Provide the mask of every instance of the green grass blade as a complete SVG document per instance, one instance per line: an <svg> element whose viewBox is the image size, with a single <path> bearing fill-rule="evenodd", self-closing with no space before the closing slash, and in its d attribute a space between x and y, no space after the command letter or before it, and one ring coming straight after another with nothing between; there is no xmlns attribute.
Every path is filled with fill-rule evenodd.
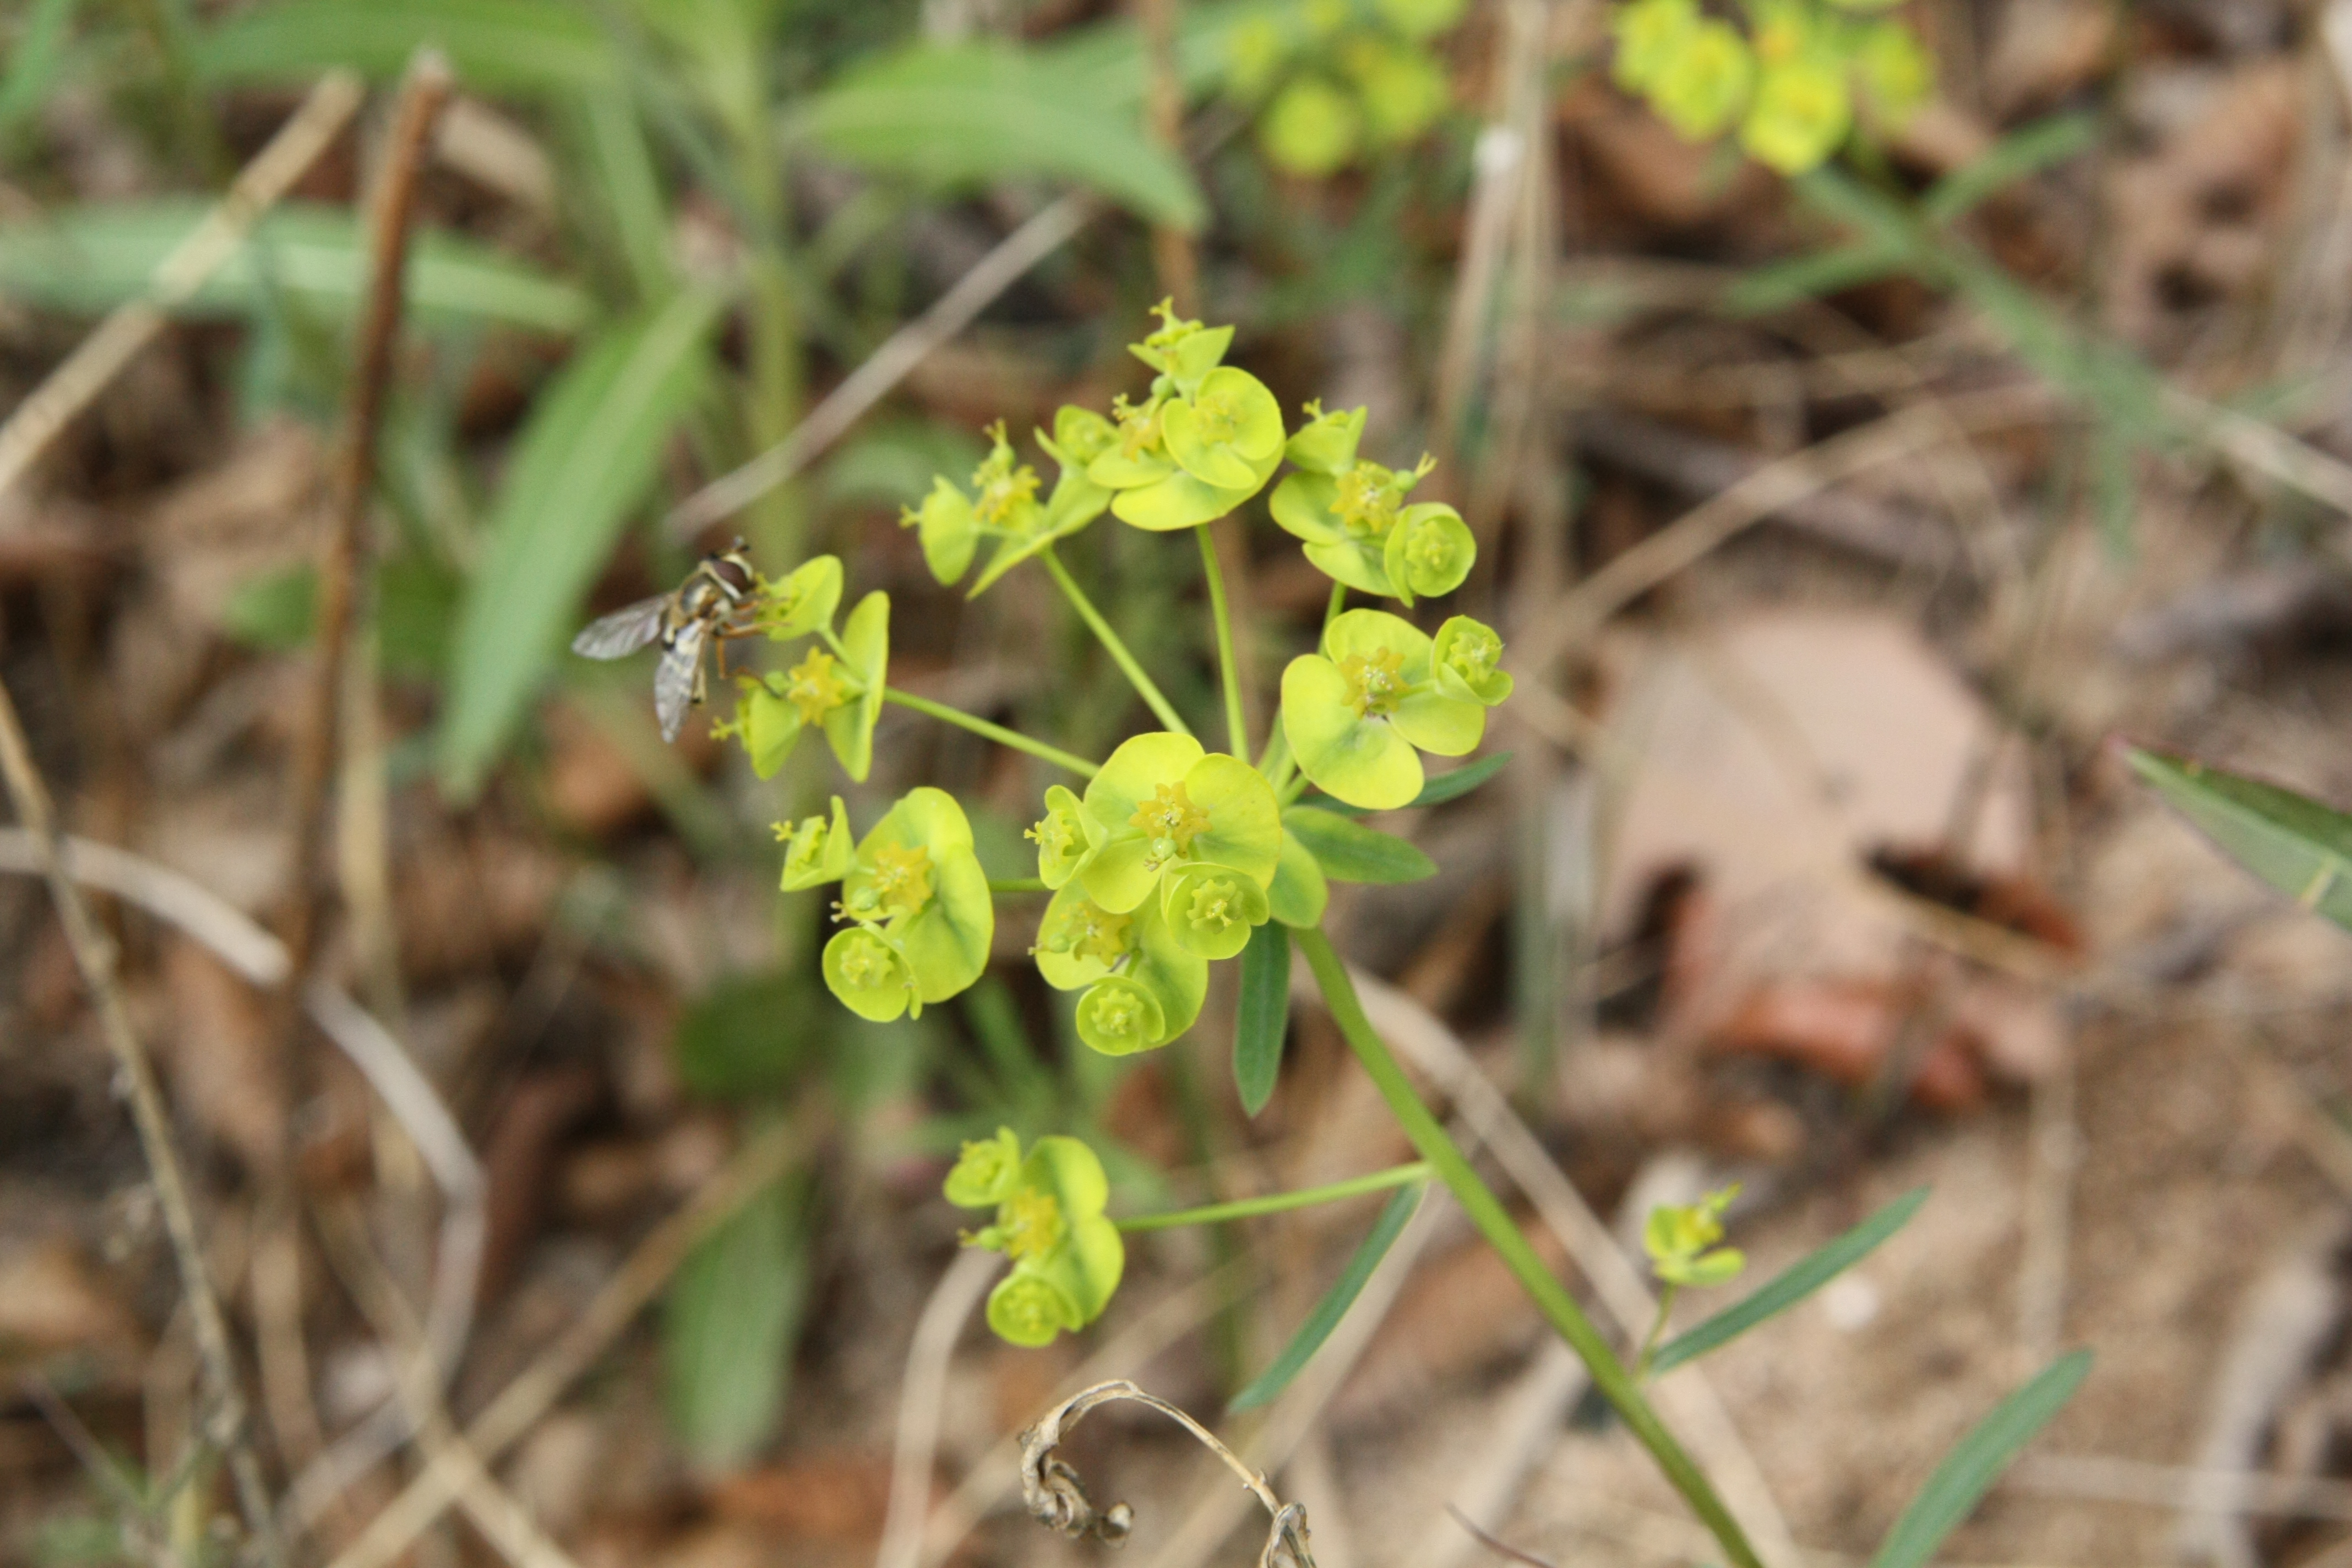
<svg viewBox="0 0 2352 1568"><path fill-rule="evenodd" d="M681 1444L700 1463L720 1470L742 1462L775 1430L787 1393L792 1347L803 1315L809 1288L809 1190L805 1178L789 1177L772 1184L693 1249L671 1286L664 1309L663 1355L666 1405Z"/></svg>
<svg viewBox="0 0 2352 1568"><path fill-rule="evenodd" d="M1423 851L1402 839L1370 827L1337 813L1312 806L1295 805L1283 812L1284 826L1314 855L1328 877L1337 880L1381 884L1411 882L1433 875L1437 867Z"/></svg>
<svg viewBox="0 0 2352 1568"><path fill-rule="evenodd" d="M1734 315L1762 315L1808 300L1874 282L1904 268L1905 253L1870 240L1800 256L1759 268L1733 284L1724 297L1724 310Z"/></svg>
<svg viewBox="0 0 2352 1568"><path fill-rule="evenodd" d="M0 232L0 291L22 306L95 316L147 294L155 267L203 220L209 205L200 200L170 197L70 208L38 225L16 225ZM260 316L269 306L268 290L332 321L353 316L366 282L366 251L358 219L349 209L290 203L273 212L204 286L176 309L183 316ZM424 327L489 322L561 334L577 331L593 314L593 301L581 288L450 233L418 233L404 279L408 314Z"/></svg>
<svg viewBox="0 0 2352 1568"><path fill-rule="evenodd" d="M2132 766L2166 801L2210 837L2217 847L2262 880L2342 927L2352 927L2352 817L2284 788L2210 768L2189 760L2134 748L2127 752Z"/></svg>
<svg viewBox="0 0 2352 1568"><path fill-rule="evenodd" d="M1838 1237L1800 1260L1741 1301L1669 1341L1656 1352L1650 1364L1654 1375L1716 1349L1798 1303L1871 1252L1911 1219L1929 1194L1924 1185L1902 1195Z"/></svg>
<svg viewBox="0 0 2352 1568"><path fill-rule="evenodd" d="M1416 1209L1426 1185L1425 1182L1399 1189L1385 1205L1373 1228L1356 1250L1340 1276L1273 1363L1235 1395L1227 1407L1230 1414L1244 1411L1270 1403L1294 1379L1333 1331Z"/></svg>
<svg viewBox="0 0 2352 1568"><path fill-rule="evenodd" d="M710 373L708 340L721 301L710 294L688 291L661 307L624 320L589 343L541 395L521 436L488 527L488 543L460 606L437 758L444 787L456 800L470 798L530 701L579 618L580 602L603 566L625 521L649 493L669 431L701 395Z"/></svg>
<svg viewBox="0 0 2352 1568"><path fill-rule="evenodd" d="M1148 137L1134 110L1108 102L1081 82L1012 50L988 45L918 46L855 69L803 102L790 121L792 134L868 172L898 174L951 189L1016 176L1041 175L1068 180L1116 201L1150 221L1193 230L1205 218L1205 202L1185 165Z"/></svg>
<svg viewBox="0 0 2352 1568"><path fill-rule="evenodd" d="M1271 920L1255 929L1244 951L1233 1059L1234 1080L1244 1109L1253 1118L1264 1109L1276 1088L1287 1029L1290 968L1290 949L1287 928Z"/></svg>
<svg viewBox="0 0 2352 1568"><path fill-rule="evenodd" d="M1872 1568L1924 1568L1953 1529L1964 1521L2018 1452L2069 1400L2093 1363L2090 1351L2083 1349L2062 1358L2009 1397L1955 1447L1891 1530L1872 1560Z"/></svg>
<svg viewBox="0 0 2352 1568"><path fill-rule="evenodd" d="M617 86L624 79L615 47L597 19L597 7L548 0L287 0L243 9L206 29L191 50L190 67L199 84L209 87L304 82L330 67L355 69L377 80L395 79L419 47L436 46L448 57L458 79L473 89L501 93L552 94Z"/></svg>
<svg viewBox="0 0 2352 1568"><path fill-rule="evenodd" d="M0 133L5 133L39 107L53 86L75 0L38 0L9 41L5 74L0 74Z"/></svg>
<svg viewBox="0 0 2352 1568"><path fill-rule="evenodd" d="M2090 112L2074 112L2052 116L2023 126L2001 138L1978 158L1937 182L1920 200L1920 212L1931 224L1949 224L2003 188L2088 150L2096 139L2099 120Z"/></svg>

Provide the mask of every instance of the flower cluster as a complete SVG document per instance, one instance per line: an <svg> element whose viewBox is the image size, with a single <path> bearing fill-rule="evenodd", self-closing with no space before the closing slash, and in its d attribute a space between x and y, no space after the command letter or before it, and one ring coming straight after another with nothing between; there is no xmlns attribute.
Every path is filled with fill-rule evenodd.
<svg viewBox="0 0 2352 1568"><path fill-rule="evenodd" d="M863 781L870 769L873 734L882 703L887 670L889 601L883 592L869 593L855 606L836 634L832 621L842 595L843 573L838 558L822 554L779 580L758 579L751 595L757 627L774 642L790 642L814 635L817 639L798 662L781 672L739 677L736 717L713 728L713 735L740 740L760 779L774 777L807 727L820 727L841 766L854 780Z"/></svg>
<svg viewBox="0 0 2352 1568"><path fill-rule="evenodd" d="M1103 1214L1109 1192L1099 1158L1082 1141L1064 1136L1041 1137L1024 1156L1016 1134L1002 1127L993 1139L965 1143L944 1184L944 1195L959 1207L995 1209L994 1224L964 1237L965 1243L1005 1253L1013 1269L992 1289L985 1314L992 1329L1013 1344L1034 1347L1048 1344L1062 1331L1080 1329L1101 1315L1123 1273L1124 1247L1119 1232Z"/></svg>
<svg viewBox="0 0 2352 1568"><path fill-rule="evenodd" d="M871 1021L887 1022L968 989L984 970L994 930L993 903L964 812L952 796L936 788L918 787L899 800L851 851L846 812L836 796L831 818L812 817L780 832L787 846L783 886L790 890L840 879L843 893L834 906L835 921L845 926L826 943L820 964L826 984L847 1007Z"/></svg>
<svg viewBox="0 0 2352 1568"><path fill-rule="evenodd" d="M1483 736L1486 710L1509 696L1513 678L1498 668L1503 644L1493 629L1468 616L1451 617L1433 638L1399 616L1374 610L1353 610L1334 617L1325 630L1319 652L1293 659L1282 677L1282 716L1287 742L1301 772L1318 787L1347 804L1373 810L1403 806L1420 793L1425 779L1419 752L1453 757L1471 752Z"/></svg>
<svg viewBox="0 0 2352 1568"><path fill-rule="evenodd" d="M1367 5L1346 0L1309 0L1291 11L1261 13L1235 26L1227 36L1227 93L1238 105L1255 113L1258 146L1270 163L1286 173L1308 178L1326 177L1369 153L1406 146L1423 136L1450 105L1452 93L1443 63L1429 48L1430 40L1456 25L1466 7L1466 0L1374 0Z"/></svg>
<svg viewBox="0 0 2352 1568"><path fill-rule="evenodd" d="M992 447L972 476L970 494L940 476L919 510L905 510L900 525L918 529L927 565L941 584L953 584L964 576L982 539L995 539L997 546L970 592L975 597L1007 572L1056 541L1077 532L1101 514L1110 503L1110 489L1088 478L1087 468L1116 439L1109 420L1092 411L1066 405L1057 412L1054 437L1036 431L1036 439L1059 466L1059 478L1050 496L1038 500L1039 477L1033 467L1017 463L1002 421L992 428Z"/></svg>
<svg viewBox="0 0 2352 1568"><path fill-rule="evenodd" d="M1725 1235L1721 1217L1740 1190L1737 1183L1687 1205L1658 1205L1647 1215L1643 1238L1656 1278L1671 1286L1713 1286L1729 1282L1743 1271L1746 1260L1740 1249L1717 1246Z"/></svg>
<svg viewBox="0 0 2352 1568"><path fill-rule="evenodd" d="M1124 1055L1164 1045L1192 1026L1206 995L1208 962L1235 956L1272 914L1269 893L1282 858L1284 833L1275 791L1265 776L1235 756L1207 752L1190 736L1162 731L1135 736L1118 747L1080 796L1059 785L1047 793L1045 814L1028 832L1038 847L1039 877L1054 891L1034 952L1042 976L1058 990L1084 990L1076 1016L1082 1040L1105 1054Z"/></svg>
<svg viewBox="0 0 2352 1568"><path fill-rule="evenodd" d="M1304 554L1327 575L1353 590L1413 604L1414 596L1449 594L1465 580L1475 559L1475 539L1454 508L1442 503L1406 504L1405 498L1435 464L1426 454L1412 469L1398 471L1357 456L1368 411L1325 414L1318 402L1307 405L1307 424L1286 442L1286 454L1297 469L1276 487L1269 504L1279 526L1304 542Z"/></svg>
<svg viewBox="0 0 2352 1568"><path fill-rule="evenodd" d="M1750 155L1784 174L1798 174L1822 163L1846 141L1860 106L1886 126L1898 123L1933 90L1934 62L1911 29L1897 19L1856 15L1887 9L1896 0L1742 0L1749 26L1745 34L1729 21L1702 14L1698 0L1628 0L1614 16L1616 81L1639 94L1687 141L1710 141L1738 124L1740 144Z"/></svg>

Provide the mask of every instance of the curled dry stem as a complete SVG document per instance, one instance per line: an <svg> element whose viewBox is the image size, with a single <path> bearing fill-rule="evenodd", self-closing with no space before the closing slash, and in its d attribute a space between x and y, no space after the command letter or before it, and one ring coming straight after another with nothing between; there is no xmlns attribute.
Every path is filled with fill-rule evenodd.
<svg viewBox="0 0 2352 1568"><path fill-rule="evenodd" d="M1066 1431L1098 1405L1119 1401L1138 1402L1168 1416L1216 1455L1267 1510L1271 1521L1259 1568L1314 1568L1305 1510L1300 1504L1283 1505L1265 1479L1181 1408L1148 1393L1129 1380L1117 1379L1091 1385L1056 1405L1022 1436L1021 1478L1024 1505L1037 1521L1073 1540L1091 1536L1114 1545L1123 1542L1132 1528L1132 1510L1124 1501L1098 1510L1087 1494L1075 1469L1054 1455Z"/></svg>

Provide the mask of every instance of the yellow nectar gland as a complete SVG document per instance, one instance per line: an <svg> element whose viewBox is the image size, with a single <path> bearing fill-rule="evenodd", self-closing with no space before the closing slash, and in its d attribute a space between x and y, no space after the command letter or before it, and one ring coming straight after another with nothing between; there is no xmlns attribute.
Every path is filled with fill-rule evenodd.
<svg viewBox="0 0 2352 1568"><path fill-rule="evenodd" d="M1151 798L1141 804L1129 821L1150 840L1150 858L1156 864L1190 853L1193 840L1211 826L1208 815L1192 805L1182 782L1160 784Z"/></svg>
<svg viewBox="0 0 2352 1568"><path fill-rule="evenodd" d="M1239 909L1240 889L1231 879L1216 878L1205 880L1193 887L1189 918L1196 930L1213 932L1227 930L1242 918Z"/></svg>
<svg viewBox="0 0 2352 1568"><path fill-rule="evenodd" d="M1333 510L1351 534L1365 538L1383 539L1396 519L1400 497L1391 471L1378 464L1361 461L1337 478Z"/></svg>
<svg viewBox="0 0 2352 1568"><path fill-rule="evenodd" d="M786 671L790 681L784 696L798 710L803 723L815 723L829 712L851 700L849 688L835 671L838 661L823 648L812 648L804 660Z"/></svg>
<svg viewBox="0 0 2352 1568"><path fill-rule="evenodd" d="M1037 845L1043 853L1058 860L1072 854L1077 847L1078 830L1066 813L1051 811L1024 832L1024 837Z"/></svg>
<svg viewBox="0 0 2352 1568"><path fill-rule="evenodd" d="M931 897L931 864L928 850L924 846L884 846L876 849L869 889L882 912L912 914L922 909Z"/></svg>
<svg viewBox="0 0 2352 1568"><path fill-rule="evenodd" d="M1031 1187L1016 1190L1003 1204L998 1224L1006 1255L1015 1261L1047 1254L1059 1243L1067 1230L1057 1200L1050 1194Z"/></svg>
<svg viewBox="0 0 2352 1568"><path fill-rule="evenodd" d="M869 934L860 933L862 940L854 940L845 947L840 964L842 981L852 990L861 992L877 990L890 979L894 955L885 943Z"/></svg>
<svg viewBox="0 0 2352 1568"><path fill-rule="evenodd" d="M1464 637L1455 641L1448 651L1447 663L1474 686L1483 682L1492 672L1501 650L1499 642L1485 638Z"/></svg>
<svg viewBox="0 0 2352 1568"><path fill-rule="evenodd" d="M1360 718L1392 715L1405 694L1406 683L1402 675L1401 656L1391 648L1379 648L1370 656L1350 653L1339 661L1339 668L1348 686L1348 701Z"/></svg>

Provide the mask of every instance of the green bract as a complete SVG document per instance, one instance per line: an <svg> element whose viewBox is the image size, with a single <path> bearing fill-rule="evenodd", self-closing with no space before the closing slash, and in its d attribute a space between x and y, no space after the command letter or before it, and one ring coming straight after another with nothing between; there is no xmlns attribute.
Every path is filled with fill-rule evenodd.
<svg viewBox="0 0 2352 1568"><path fill-rule="evenodd" d="M1435 503L1404 505L1404 498L1435 464L1427 456L1412 469L1400 471L1355 457L1366 411L1329 416L1309 404L1310 422L1290 439L1287 454L1304 471L1289 474L1275 490L1269 505L1276 522L1302 542L1309 562L1336 581L1362 593L1399 598L1410 606L1415 596L1449 593L1465 579L1475 559L1475 539L1454 508Z"/></svg>
<svg viewBox="0 0 2352 1568"><path fill-rule="evenodd" d="M1483 733L1486 709L1480 698L1446 689L1437 674L1433 640L1409 623L1381 611L1357 610L1339 615L1326 630L1321 653L1301 656L1286 667L1282 682L1282 711L1286 740L1302 773L1318 786L1343 802L1369 809L1390 809L1408 804L1422 789L1424 775L1416 748L1439 755L1464 755L1475 748Z"/></svg>
<svg viewBox="0 0 2352 1568"><path fill-rule="evenodd" d="M870 768L872 736L886 684L888 650L888 599L881 591L868 594L852 612L837 639L830 630L830 614L839 595L839 563L830 556L818 558L783 580L789 585L816 567L805 585L807 603L793 609L793 622L808 618L814 606L822 605L824 615L793 633L770 628L778 639L815 629L833 647L808 647L801 660L785 671L740 679L736 718L714 728L713 734L740 738L757 777L771 778L779 771L807 725L819 724L842 767L854 780L864 781Z"/></svg>
<svg viewBox="0 0 2352 1568"><path fill-rule="evenodd" d="M994 1223L964 1238L968 1244L1003 1252L1013 1260L1013 1270L991 1293L986 1315L992 1330L1012 1343L1042 1347L1062 1331L1078 1330L1102 1314L1123 1274L1124 1246L1117 1228L1104 1215L1109 1187L1099 1160L1085 1143L1070 1137L1050 1136L1038 1140L1025 1159L1012 1131L1001 1128L994 1140L966 1144L945 1185L946 1197L961 1207L996 1207Z"/></svg>
<svg viewBox="0 0 2352 1568"><path fill-rule="evenodd" d="M853 852L853 840L842 796L832 797L830 818L813 815L796 825L774 824L774 832L786 847L781 886L786 891L801 890L841 879L848 871Z"/></svg>
<svg viewBox="0 0 2352 1568"><path fill-rule="evenodd" d="M982 539L996 539L996 550L969 593L975 597L1015 565L1089 523L1109 505L1109 490L1087 478L1087 465L1116 443L1111 422L1094 412L1066 405L1056 415L1055 437L1036 432L1040 445L1060 464L1060 477L1050 498L1042 502L1035 498L1040 478L1032 467L1017 464L1002 421L991 429L992 449L972 475L971 497L940 476L919 510L903 510L900 525L918 528L927 564L939 581L951 584L964 575Z"/></svg>
<svg viewBox="0 0 2352 1568"><path fill-rule="evenodd" d="M1270 913L1267 893L1260 882L1228 867L1209 863L1190 864L1162 879L1161 911L1164 921L1182 947L1204 960L1220 960L1236 956L1247 943L1251 928L1265 922Z"/></svg>
<svg viewBox="0 0 2352 1568"><path fill-rule="evenodd" d="M1286 827L1283 837L1276 873L1267 891L1271 918L1291 927L1310 927L1319 923L1328 902L1328 884L1325 872L1311 852Z"/></svg>
<svg viewBox="0 0 2352 1568"><path fill-rule="evenodd" d="M1281 832L1278 805L1265 778L1236 757L1207 753L1190 737L1163 731L1132 737L1116 750L1087 786L1082 804L1104 837L1077 877L1088 896L1108 910L1125 913L1146 902L1164 875L1203 861L1230 868L1263 889L1271 879L1278 858Z"/></svg>
<svg viewBox="0 0 2352 1568"><path fill-rule="evenodd" d="M1106 836L1104 831L1084 809L1078 796L1066 786L1050 785L1045 795L1045 816L1025 831L1024 837L1038 845L1039 877L1048 889L1059 889L1081 869Z"/></svg>
<svg viewBox="0 0 2352 1568"><path fill-rule="evenodd" d="M1056 541L1080 531L1108 508L1111 492L1087 477L1087 464L1116 443L1117 435L1109 420L1093 411L1066 405L1056 411L1055 436L1034 432L1040 445L1057 463L1060 475L1050 497L1030 520L1026 532L1006 528L994 553L971 587L969 596L978 596L1014 566L1030 559Z"/></svg>
<svg viewBox="0 0 2352 1568"><path fill-rule="evenodd" d="M985 1207L1001 1204L1016 1184L1023 1158L1017 1136L1008 1128L1001 1127L993 1139L963 1142L957 1164L951 1169L944 1184L944 1194L950 1203L962 1207Z"/></svg>
<svg viewBox="0 0 2352 1568"><path fill-rule="evenodd" d="M761 580L755 590L759 605L758 625L772 640L787 641L830 626L842 594L843 568L837 557L828 554L812 558L779 581Z"/></svg>
<svg viewBox="0 0 2352 1568"><path fill-rule="evenodd" d="M873 1021L886 1021L954 995L970 986L984 969L994 924L993 906L963 811L950 795L925 786L905 795L859 845L845 875L835 918L855 924L828 942L822 964L827 984L846 1006Z"/></svg>
<svg viewBox="0 0 2352 1568"><path fill-rule="evenodd" d="M1042 976L1059 990L1086 990L1076 1014L1082 1039L1093 1048L1116 1056L1167 1044L1192 1024L1206 995L1207 959L1176 941L1156 900L1129 913L1107 910L1073 884L1061 889L1048 906L1034 953Z"/></svg>
<svg viewBox="0 0 2352 1568"><path fill-rule="evenodd" d="M1736 119L1748 100L1754 76L1754 63L1747 41L1729 24L1710 19L1698 22L1648 85L1654 110L1687 141L1703 141L1717 135Z"/></svg>
<svg viewBox="0 0 2352 1568"><path fill-rule="evenodd" d="M1433 659L1440 688L1450 695L1470 698L1491 709L1509 697L1514 686L1513 677L1499 668L1503 648L1502 639L1492 628L1471 617L1456 616L1443 623L1433 641Z"/></svg>
<svg viewBox="0 0 2352 1568"><path fill-rule="evenodd" d="M1087 478L1114 493L1109 509L1121 520L1149 531L1170 531L1204 523L1231 512L1264 486L1282 459L1283 436L1278 405L1264 385L1249 374L1217 363L1231 341L1232 328L1205 329L1197 321L1179 321L1163 302L1164 326L1130 350L1160 373L1145 403L1114 402L1116 426L1110 440L1087 463Z"/></svg>

